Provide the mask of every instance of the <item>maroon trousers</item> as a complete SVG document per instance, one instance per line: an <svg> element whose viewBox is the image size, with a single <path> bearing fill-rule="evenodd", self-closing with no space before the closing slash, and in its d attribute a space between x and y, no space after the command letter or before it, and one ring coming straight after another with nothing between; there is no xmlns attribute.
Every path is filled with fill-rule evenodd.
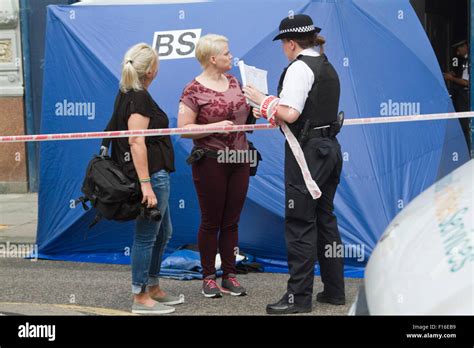
<svg viewBox="0 0 474 348"><path fill-rule="evenodd" d="M224 276L231 274L236 274L235 260L238 249L238 224L242 208L245 201L249 183L249 163L218 163L216 158L205 157L192 165L193 179L199 200L201 215L201 223L199 228L198 241L204 277L216 274L215 259L218 249L221 257Z"/></svg>

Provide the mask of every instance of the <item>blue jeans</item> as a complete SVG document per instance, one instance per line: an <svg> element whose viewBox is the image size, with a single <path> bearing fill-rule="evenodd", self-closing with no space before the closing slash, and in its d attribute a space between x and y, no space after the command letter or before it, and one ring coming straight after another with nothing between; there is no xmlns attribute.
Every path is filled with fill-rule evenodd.
<svg viewBox="0 0 474 348"><path fill-rule="evenodd" d="M147 286L159 285L159 276L163 254L168 242L172 235L172 228L170 216L169 202L170 190L170 177L168 172L163 170L151 174L151 184L158 201L158 207L162 215L162 219L158 222L138 217L136 220L134 238L131 254L132 282L132 293L138 294L146 291Z"/></svg>

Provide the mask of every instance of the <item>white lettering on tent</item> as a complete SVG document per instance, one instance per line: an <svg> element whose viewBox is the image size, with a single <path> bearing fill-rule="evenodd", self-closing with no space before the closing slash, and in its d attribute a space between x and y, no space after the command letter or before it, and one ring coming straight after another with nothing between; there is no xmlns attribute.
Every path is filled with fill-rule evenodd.
<svg viewBox="0 0 474 348"><path fill-rule="evenodd" d="M153 47L158 53L160 60L190 58L195 57L195 50L197 42L200 38L202 29L190 29L186 30L162 31L154 33Z"/></svg>

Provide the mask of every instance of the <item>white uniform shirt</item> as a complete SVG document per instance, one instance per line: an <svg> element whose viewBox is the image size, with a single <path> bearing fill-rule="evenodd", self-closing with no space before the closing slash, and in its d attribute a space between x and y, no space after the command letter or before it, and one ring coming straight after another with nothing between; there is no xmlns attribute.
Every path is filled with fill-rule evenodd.
<svg viewBox="0 0 474 348"><path fill-rule="evenodd" d="M314 74L307 64L299 60L292 64L287 70L283 83L279 104L282 105L288 106L296 110L301 114L303 110L306 100L314 82ZM301 51L301 55L317 57L321 55L313 48L309 48Z"/></svg>
<svg viewBox="0 0 474 348"><path fill-rule="evenodd" d="M463 67L462 79L465 80L469 81L469 69L467 61L466 62ZM467 59L468 57L466 54L465 58Z"/></svg>

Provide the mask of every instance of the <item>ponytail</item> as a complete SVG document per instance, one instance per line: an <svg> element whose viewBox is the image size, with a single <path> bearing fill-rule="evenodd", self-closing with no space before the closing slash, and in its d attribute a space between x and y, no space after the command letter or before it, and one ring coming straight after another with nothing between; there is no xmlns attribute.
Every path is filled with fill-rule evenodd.
<svg viewBox="0 0 474 348"><path fill-rule="evenodd" d="M317 34L310 34L302 37L296 38L292 38L290 39L294 41L303 49L310 48L319 46L320 48L320 53L323 54L324 50L324 45L326 42L325 38Z"/></svg>
<svg viewBox="0 0 474 348"><path fill-rule="evenodd" d="M324 45L326 42L325 38L321 36L317 35L316 38L316 46L319 46L320 48L320 54L323 54L324 52Z"/></svg>
<svg viewBox="0 0 474 348"><path fill-rule="evenodd" d="M127 58L123 65L120 84L120 89L125 93L132 89L136 91L142 89L142 83L141 83L137 72L133 65L133 61Z"/></svg>
<svg viewBox="0 0 474 348"><path fill-rule="evenodd" d="M139 91L143 89L143 84L146 73L150 72L154 63L158 61L158 57L156 51L150 46L144 43L140 43L130 48L126 53L122 64L122 68L120 84L120 90L125 93L131 90Z"/></svg>

